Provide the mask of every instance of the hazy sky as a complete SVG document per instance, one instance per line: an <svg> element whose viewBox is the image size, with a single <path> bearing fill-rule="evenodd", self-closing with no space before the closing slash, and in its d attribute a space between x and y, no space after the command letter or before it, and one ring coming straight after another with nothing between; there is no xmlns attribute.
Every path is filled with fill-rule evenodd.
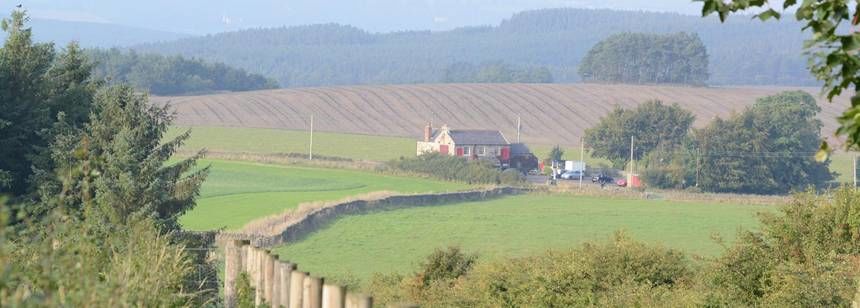
<svg viewBox="0 0 860 308"><path fill-rule="evenodd" d="M698 14L701 4L686 0L246 0L242 1L236 0L156 0L140 1L106 0L9 0L0 2L0 10L8 12L20 2L36 18L112 23L159 30L192 34L205 34L254 27L270 27L332 22L354 25L371 31L382 32L402 30L442 30L471 25L494 25L516 12L533 9L564 7L591 8L608 8L632 10L670 11L687 14Z"/></svg>

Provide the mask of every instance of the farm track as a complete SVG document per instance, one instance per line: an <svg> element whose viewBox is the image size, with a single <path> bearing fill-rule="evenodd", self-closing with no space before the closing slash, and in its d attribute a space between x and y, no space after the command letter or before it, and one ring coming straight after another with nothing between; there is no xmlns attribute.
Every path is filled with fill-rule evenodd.
<svg viewBox="0 0 860 308"><path fill-rule="evenodd" d="M455 128L500 129L507 136L516 136L516 115L523 119L522 139L527 143L577 145L585 129L592 126L617 105L628 108L649 100L659 99L667 103L677 103L697 116L695 126L702 127L714 117L726 117L755 102L757 98L796 88L779 87L697 88L698 87L587 84L414 84L410 85L380 85L286 89L193 96L167 97L153 97L152 101L157 104L170 103L177 113L176 124L186 126L212 126L268 128L298 130L307 129L307 116L313 113L316 119L315 128L320 131L377 135L419 137L424 124L432 119L437 126L443 123ZM831 136L838 125L835 119L849 103L848 97L839 97L829 104L819 98L824 136ZM800 88L818 97L818 88Z"/></svg>

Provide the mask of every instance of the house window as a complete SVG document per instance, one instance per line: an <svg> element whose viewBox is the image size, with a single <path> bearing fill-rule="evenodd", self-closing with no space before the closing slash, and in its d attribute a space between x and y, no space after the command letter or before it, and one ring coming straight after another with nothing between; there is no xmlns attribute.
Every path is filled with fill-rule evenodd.
<svg viewBox="0 0 860 308"><path fill-rule="evenodd" d="M471 154L471 147L463 147L463 155L466 156L470 156Z"/></svg>
<svg viewBox="0 0 860 308"><path fill-rule="evenodd" d="M484 146L477 146L476 148L476 152L478 156L485 156L486 152L486 147Z"/></svg>
<svg viewBox="0 0 860 308"><path fill-rule="evenodd" d="M493 147L493 155L496 156L500 156L501 154L501 147Z"/></svg>

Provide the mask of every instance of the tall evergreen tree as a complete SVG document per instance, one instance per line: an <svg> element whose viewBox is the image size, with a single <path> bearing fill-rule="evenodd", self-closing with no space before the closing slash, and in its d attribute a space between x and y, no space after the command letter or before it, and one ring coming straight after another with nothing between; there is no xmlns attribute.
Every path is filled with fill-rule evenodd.
<svg viewBox="0 0 860 308"><path fill-rule="evenodd" d="M38 153L40 147L44 147L47 143L41 134L43 130L50 126L49 108L43 99L45 92L45 75L50 68L54 57L54 52L51 44L33 44L31 29L24 27L28 18L23 11L14 11L9 19L2 20L2 28L8 36L0 52L0 192L10 192L15 195L23 194L26 190L26 180L31 173L32 160Z"/></svg>
<svg viewBox="0 0 860 308"><path fill-rule="evenodd" d="M113 86L99 91L95 98L90 120L81 135L71 164L62 166L61 170L68 170L63 199L80 200L86 211L96 210L106 220L114 224L124 224L134 218L151 217L162 230L178 229L177 217L193 207L201 185L208 173L208 167L196 168L197 160L204 155L202 151L188 158L175 162L167 162L176 151L190 136L190 130L170 141L162 142L162 138L167 130L172 117L166 107L157 107L149 104L146 95L136 94L130 86Z"/></svg>

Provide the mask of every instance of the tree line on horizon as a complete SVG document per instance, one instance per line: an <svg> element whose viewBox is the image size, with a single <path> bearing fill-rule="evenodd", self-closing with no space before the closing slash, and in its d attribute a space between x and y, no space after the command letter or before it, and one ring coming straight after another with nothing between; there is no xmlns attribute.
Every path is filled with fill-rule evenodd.
<svg viewBox="0 0 860 308"><path fill-rule="evenodd" d="M94 63L93 78L105 81L109 84L129 84L140 90L157 95L176 95L202 93L222 91L244 91L279 88L277 82L260 74L250 73L243 69L234 68L223 63L217 62L209 62L194 58L186 58L182 56L167 56L150 53L139 53L133 50L125 51L114 48L109 50L95 49L86 50L87 56Z"/></svg>
<svg viewBox="0 0 860 308"><path fill-rule="evenodd" d="M581 81L577 68L591 48L611 35L627 32L662 34L682 32L696 33L708 51L710 58L707 68L710 73L708 83L714 85L817 85L806 69L806 62L801 54L802 44L807 35L789 26L790 21L760 25L748 20L736 20L724 25L714 20L676 14L577 9L550 9L519 13L495 27L470 27L438 32L424 31L410 31L386 33L372 33L350 26L331 24L263 29L252 29L136 46L134 50L171 55L179 55L219 62L276 79L282 87L292 87L376 84L444 83L446 73L452 65L462 62L477 66L483 63L502 62L517 68L548 68L554 82L565 83Z"/></svg>

